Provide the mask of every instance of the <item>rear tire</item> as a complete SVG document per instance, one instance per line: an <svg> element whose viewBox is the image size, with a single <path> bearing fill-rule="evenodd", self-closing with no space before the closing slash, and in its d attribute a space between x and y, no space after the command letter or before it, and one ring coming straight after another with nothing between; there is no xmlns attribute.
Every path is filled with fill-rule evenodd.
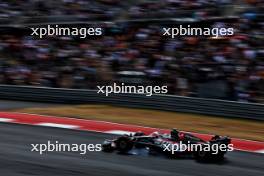
<svg viewBox="0 0 264 176"><path fill-rule="evenodd" d="M205 151L201 150L202 151L198 151L194 153L195 159L198 161L205 161L209 159L209 153Z"/></svg>
<svg viewBox="0 0 264 176"><path fill-rule="evenodd" d="M102 151L107 152L113 152L114 150L114 148L113 148L111 143L105 143L107 144L102 144Z"/></svg>
<svg viewBox="0 0 264 176"><path fill-rule="evenodd" d="M129 137L120 137L116 142L116 146L117 150L123 153L125 153L132 149L133 147L133 143L130 139Z"/></svg>
<svg viewBox="0 0 264 176"><path fill-rule="evenodd" d="M225 153L219 152L221 153L216 154L213 159L217 161L221 161L225 159L224 158Z"/></svg>

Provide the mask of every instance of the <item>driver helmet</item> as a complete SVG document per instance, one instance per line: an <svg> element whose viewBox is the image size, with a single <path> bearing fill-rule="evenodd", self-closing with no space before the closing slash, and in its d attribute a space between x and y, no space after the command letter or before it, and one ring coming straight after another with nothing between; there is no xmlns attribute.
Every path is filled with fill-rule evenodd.
<svg viewBox="0 0 264 176"><path fill-rule="evenodd" d="M179 137L179 131L178 130L174 128L174 129L171 130L171 138L174 139L178 139Z"/></svg>
<svg viewBox="0 0 264 176"><path fill-rule="evenodd" d="M160 135L160 133L158 132L154 132L150 135L153 137L159 137Z"/></svg>

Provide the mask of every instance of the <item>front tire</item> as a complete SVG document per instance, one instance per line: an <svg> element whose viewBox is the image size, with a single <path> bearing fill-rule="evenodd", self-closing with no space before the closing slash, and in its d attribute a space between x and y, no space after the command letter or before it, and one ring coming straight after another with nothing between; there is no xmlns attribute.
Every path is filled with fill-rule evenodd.
<svg viewBox="0 0 264 176"><path fill-rule="evenodd" d="M197 161L205 161L209 159L209 153L205 151L201 150L196 152L195 151L194 156Z"/></svg>

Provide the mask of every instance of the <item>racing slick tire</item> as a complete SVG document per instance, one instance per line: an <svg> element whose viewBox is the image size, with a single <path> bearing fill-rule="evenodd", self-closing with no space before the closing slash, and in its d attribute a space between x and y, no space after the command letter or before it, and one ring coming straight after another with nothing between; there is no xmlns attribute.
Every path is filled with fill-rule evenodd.
<svg viewBox="0 0 264 176"><path fill-rule="evenodd" d="M201 150L200 151L196 151L194 154L195 159L198 161L205 161L209 159L209 155L210 155L207 151Z"/></svg>
<svg viewBox="0 0 264 176"><path fill-rule="evenodd" d="M223 152L219 152L218 154L212 155L212 160L216 161L220 161L224 160L224 157L225 153Z"/></svg>
<svg viewBox="0 0 264 176"><path fill-rule="evenodd" d="M116 142L116 149L121 152L124 153L125 153L132 149L133 147L133 143L130 139L129 137L124 136L119 138L118 138Z"/></svg>
<svg viewBox="0 0 264 176"><path fill-rule="evenodd" d="M113 152L114 150L113 146L112 148L112 143L107 141L105 141L102 145L102 151L105 152Z"/></svg>
<svg viewBox="0 0 264 176"><path fill-rule="evenodd" d="M214 161L214 162L218 161L222 161L224 159L224 155L225 153L220 152L216 154L212 154L211 152L200 150L202 151L197 151L194 155L195 159L198 161L205 162L210 161Z"/></svg>

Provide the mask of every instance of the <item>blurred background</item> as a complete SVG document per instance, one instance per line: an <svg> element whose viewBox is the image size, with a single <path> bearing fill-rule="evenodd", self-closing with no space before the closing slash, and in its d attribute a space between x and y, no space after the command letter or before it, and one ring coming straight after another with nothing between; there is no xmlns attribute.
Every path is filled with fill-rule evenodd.
<svg viewBox="0 0 264 176"><path fill-rule="evenodd" d="M264 0L0 0L0 167L1 175L9 176L47 176L70 176L141 175L150 176L239 175L243 176L254 175L263 175L264 123L264 4ZM84 156L72 152L52 153L41 156L37 153L31 152L30 144L45 144L49 140L79 144L100 143L115 136L111 134L65 129L61 128L79 129L84 130L86 126L97 131L109 132L106 127L92 124L102 121L164 129L176 128L183 131L192 132L196 135L211 134L230 136L242 151L229 152L223 162L208 164L196 162L189 159L162 159L157 157L135 156L108 154L101 152L91 152ZM96 93L97 86L112 85L114 82L129 85L143 85L168 86L168 94L174 96L158 95L150 97L142 95L112 94L108 97ZM181 25L188 25L192 27L211 28L217 27L234 28L234 36L214 38L206 36L178 36L173 39L163 35L163 28L177 27ZM78 28L103 27L103 36L92 36L82 39L78 36L46 36L41 39L36 36L31 36L32 28L46 27L49 25ZM127 132L121 126L113 131L117 134L133 132L132 126Z"/></svg>
<svg viewBox="0 0 264 176"><path fill-rule="evenodd" d="M235 101L264 103L264 48L263 44L264 32L264 2L260 0L145 0L134 1L130 0L44 0L0 0L0 84L82 89L96 89L96 85L104 85L121 82L129 84L153 85L168 85L169 94L185 96L231 100ZM57 24L74 27L93 26L104 28L104 34L100 37L93 37L82 39L78 37L66 36L62 37L50 36L40 40L30 35L30 27L40 27L49 24ZM183 36L173 39L163 36L162 27L173 27L181 24L188 24L205 27L222 26L232 27L236 30L234 36L215 39L209 37Z"/></svg>

